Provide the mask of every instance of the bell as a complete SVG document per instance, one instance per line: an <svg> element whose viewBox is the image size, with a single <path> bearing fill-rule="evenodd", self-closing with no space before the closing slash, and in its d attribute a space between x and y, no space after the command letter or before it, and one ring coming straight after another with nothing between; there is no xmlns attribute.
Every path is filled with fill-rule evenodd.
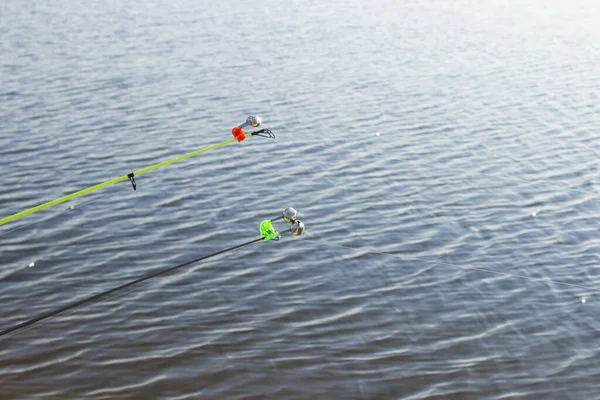
<svg viewBox="0 0 600 400"><path fill-rule="evenodd" d="M239 126L239 128L243 128L247 126L258 127L262 122L262 121L261 117L257 116L248 116L245 122Z"/></svg>
<svg viewBox="0 0 600 400"><path fill-rule="evenodd" d="M262 122L262 121L261 117L257 116L248 116L246 120L246 123L251 126L254 127L258 127Z"/></svg>
<svg viewBox="0 0 600 400"><path fill-rule="evenodd" d="M297 218L297 211L293 208L290 207L290 208L285 209L283 212L283 218L286 222L291 223L295 222Z"/></svg>
<svg viewBox="0 0 600 400"><path fill-rule="evenodd" d="M303 231L304 233L305 228L304 224L299 220L295 220L290 227L290 230L293 235L298 236L302 235Z"/></svg>

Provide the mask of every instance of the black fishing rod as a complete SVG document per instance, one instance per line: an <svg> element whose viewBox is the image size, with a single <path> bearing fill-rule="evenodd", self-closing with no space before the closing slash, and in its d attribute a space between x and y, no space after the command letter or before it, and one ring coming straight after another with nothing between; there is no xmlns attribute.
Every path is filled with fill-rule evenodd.
<svg viewBox="0 0 600 400"><path fill-rule="evenodd" d="M9 328L0 331L0 337L10 334L62 313L69 310L79 307L108 295L122 290L148 280L204 260L259 242L266 242L272 240L278 240L283 235L273 228L272 222L281 219L283 219L290 224L290 232L295 236L300 236L304 231L304 224L298 219L296 210L292 208L287 208L280 217L270 220L265 220L260 223L260 231L261 237L217 252L194 259L172 267L151 273L129 282L64 306L43 314L37 316Z"/></svg>

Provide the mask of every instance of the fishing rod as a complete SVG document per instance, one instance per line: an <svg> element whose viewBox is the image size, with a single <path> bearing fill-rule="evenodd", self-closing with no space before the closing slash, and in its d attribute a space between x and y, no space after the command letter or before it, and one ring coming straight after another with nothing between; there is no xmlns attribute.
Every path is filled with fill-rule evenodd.
<svg viewBox="0 0 600 400"><path fill-rule="evenodd" d="M282 219L289 224L289 232L295 236L301 236L305 229L303 222L298 219L298 214L295 209L290 207L284 210L281 216L270 220L265 220L260 223L260 233L261 237L223 250L188 261L178 265L154 272L141 277L113 288L74 302L48 312L29 319L12 327L0 331L0 337L16 332L64 312L84 305L140 283L176 270L243 247L260 242L277 241L283 236L273 227L273 222ZM98 301L101 302L110 298Z"/></svg>
<svg viewBox="0 0 600 400"><path fill-rule="evenodd" d="M120 182L129 180L132 185L134 191L137 190L137 183L135 178L152 171L218 148L226 146L233 143L240 143L250 136L257 136L275 139L275 135L268 129L263 129L252 132L244 132L243 128L248 126L257 127L261 125L262 119L258 116L248 116L245 122L236 127L232 128L232 134L234 138L205 148L188 153L183 155L130 173L119 177L87 188L42 204L37 206L0 219L0 226L40 211L65 202Z"/></svg>

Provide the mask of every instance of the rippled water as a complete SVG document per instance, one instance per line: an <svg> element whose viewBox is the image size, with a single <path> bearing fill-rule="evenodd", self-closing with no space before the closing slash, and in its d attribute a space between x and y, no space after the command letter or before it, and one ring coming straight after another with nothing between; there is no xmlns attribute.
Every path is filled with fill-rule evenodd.
<svg viewBox="0 0 600 400"><path fill-rule="evenodd" d="M590 1L530 1L527 6L498 1L315 1L211 2L149 0L145 2L24 2L5 0L0 7L0 217L231 137L230 128L256 112L277 135L276 141L254 138L139 177L136 193L127 182L0 227L0 329L141 276L258 237L258 224L291 205L303 212L307 236L244 248L155 280L138 290L85 307L0 341L0 398L341 399L599 399L600 353L599 184L600 6Z"/></svg>

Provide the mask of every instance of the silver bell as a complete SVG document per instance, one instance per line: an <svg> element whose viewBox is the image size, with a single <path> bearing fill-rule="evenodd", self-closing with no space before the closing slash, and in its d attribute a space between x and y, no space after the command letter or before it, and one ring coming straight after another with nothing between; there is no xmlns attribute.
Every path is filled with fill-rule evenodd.
<svg viewBox="0 0 600 400"><path fill-rule="evenodd" d="M299 220L295 220L290 227L290 230L293 235L298 236L302 235L303 231L304 233L305 228L304 224Z"/></svg>
<svg viewBox="0 0 600 400"><path fill-rule="evenodd" d="M238 127L243 128L247 126L258 127L262 122L262 121L261 117L257 116L248 116L245 122Z"/></svg>
<svg viewBox="0 0 600 400"><path fill-rule="evenodd" d="M297 211L293 208L290 207L290 208L285 209L283 212L283 218L286 222L291 223L295 222L297 218Z"/></svg>

